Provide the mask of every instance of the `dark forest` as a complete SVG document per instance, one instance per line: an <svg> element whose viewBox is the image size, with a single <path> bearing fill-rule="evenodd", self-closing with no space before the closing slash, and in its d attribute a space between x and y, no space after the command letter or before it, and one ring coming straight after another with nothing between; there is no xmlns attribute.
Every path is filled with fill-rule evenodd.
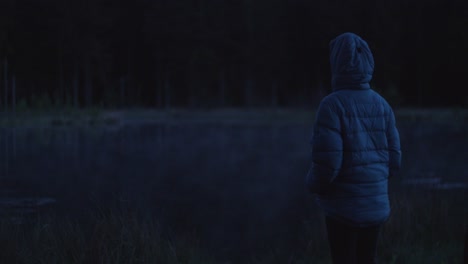
<svg viewBox="0 0 468 264"><path fill-rule="evenodd" d="M394 106L431 108L448 107L466 107L468 103L467 93L461 86L466 80L468 55L468 2L460 0L434 1L383 0L379 1L361 0L357 1L251 0L228 1L210 0L153 1L149 0L120 1L100 0L67 1L51 0L2 0L0 8L1 109L31 106L70 106L80 108L93 106L109 108L126 107L182 108L255 107L313 107L322 96L330 91L330 78L328 56L328 42L342 32L353 31L367 40L375 56L376 67L371 85L386 97Z"/></svg>

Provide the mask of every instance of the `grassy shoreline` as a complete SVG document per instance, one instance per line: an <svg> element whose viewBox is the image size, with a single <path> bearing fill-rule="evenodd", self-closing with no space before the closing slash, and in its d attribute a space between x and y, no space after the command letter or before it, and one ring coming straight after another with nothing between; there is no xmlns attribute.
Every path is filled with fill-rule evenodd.
<svg viewBox="0 0 468 264"><path fill-rule="evenodd" d="M278 122L297 123L312 123L315 114L314 110L300 109L276 109L262 108L240 109L232 108L208 110L193 109L177 109L177 108L165 110L155 109L100 109L92 108L90 109L70 109L47 111L37 111L27 110L15 113L0 113L0 127L15 126L31 126L35 125L48 126L101 125L116 125L128 122L150 123L159 122L204 122L208 123L213 122L249 122L263 124ZM468 109L457 108L433 109L401 108L395 110L397 121L404 122L418 122L453 123L464 123L468 122Z"/></svg>

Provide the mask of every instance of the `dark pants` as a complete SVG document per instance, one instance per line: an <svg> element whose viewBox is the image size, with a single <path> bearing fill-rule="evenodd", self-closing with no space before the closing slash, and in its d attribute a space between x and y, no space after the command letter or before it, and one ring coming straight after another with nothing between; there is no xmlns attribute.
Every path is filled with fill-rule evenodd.
<svg viewBox="0 0 468 264"><path fill-rule="evenodd" d="M349 264L373 264L377 263L376 259L377 243L379 236L381 226L376 226L361 228L346 225L333 219L326 217L326 223L328 238L333 264L340 264L344 263Z"/></svg>

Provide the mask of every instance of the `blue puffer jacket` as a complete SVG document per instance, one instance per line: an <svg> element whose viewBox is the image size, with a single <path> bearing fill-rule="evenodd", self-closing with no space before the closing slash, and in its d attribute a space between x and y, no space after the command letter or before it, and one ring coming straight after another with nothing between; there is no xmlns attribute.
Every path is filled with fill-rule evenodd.
<svg viewBox="0 0 468 264"><path fill-rule="evenodd" d="M370 83L374 69L374 62L372 53L367 43L354 33L344 33L330 42L330 59L332 74L332 84L333 92L322 99L316 114L312 140L312 163L306 178L306 183L311 193L317 194L317 202L327 215L350 225L363 227L383 223L389 218L390 208L388 193L388 179L399 170L401 162L401 155L399 133L396 126L394 113L387 101L370 87Z"/></svg>

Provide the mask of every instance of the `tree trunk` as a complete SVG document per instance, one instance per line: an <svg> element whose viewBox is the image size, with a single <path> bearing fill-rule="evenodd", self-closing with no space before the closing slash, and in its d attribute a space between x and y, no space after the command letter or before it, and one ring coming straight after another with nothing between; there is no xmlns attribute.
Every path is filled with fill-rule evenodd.
<svg viewBox="0 0 468 264"><path fill-rule="evenodd" d="M5 147L4 152L5 150L4 157L4 163L5 161L4 168L5 168L4 175L6 179L9 175L9 141L8 129L4 131L5 135Z"/></svg>
<svg viewBox="0 0 468 264"><path fill-rule="evenodd" d="M197 103L197 99L196 92L199 85L199 80L197 79L193 73L195 71L195 67L193 66L191 61L188 71L187 78L187 82L188 89L187 87L188 93L188 106L189 108L193 108L195 107Z"/></svg>
<svg viewBox="0 0 468 264"><path fill-rule="evenodd" d="M276 80L273 80L272 82L271 99L271 105L273 108L277 108L278 104L278 85Z"/></svg>
<svg viewBox="0 0 468 264"><path fill-rule="evenodd" d="M253 1L245 0L244 2L246 10L245 21L247 28L247 37L246 66L247 70L245 88L244 94L245 96L245 106L248 107L252 106L253 94L254 87L253 72L253 65L252 56L255 52L254 47L255 40L254 39L254 16Z"/></svg>
<svg viewBox="0 0 468 264"><path fill-rule="evenodd" d="M161 74L158 74L157 87L157 92L156 97L157 95L157 101L156 101L158 109L159 108L163 108L163 85L164 83L162 79Z"/></svg>
<svg viewBox="0 0 468 264"><path fill-rule="evenodd" d="M225 107L226 105L226 85L225 72L223 68L220 72L219 81L219 106L221 107Z"/></svg>
<svg viewBox="0 0 468 264"><path fill-rule="evenodd" d="M76 65L74 70L73 85L73 105L75 109L78 109L79 107L79 103L78 92L79 88L78 71L78 66Z"/></svg>
<svg viewBox="0 0 468 264"><path fill-rule="evenodd" d="M84 90L85 88L85 105L86 107L90 107L92 104L92 83L90 65L89 58L88 58L85 63L85 85Z"/></svg>
<svg viewBox="0 0 468 264"><path fill-rule="evenodd" d="M253 103L253 98L254 82L250 72L249 74L248 72L245 85L245 93L244 91L245 97L245 106L247 107L251 107Z"/></svg>
<svg viewBox="0 0 468 264"><path fill-rule="evenodd" d="M58 60L59 74L59 86L58 88L59 90L58 94L58 98L54 98L56 102L54 103L57 105L63 105L65 100L65 93L64 82L65 84L64 75L64 71L63 56L63 52L62 45L61 43L59 44L60 48L60 52Z"/></svg>
<svg viewBox="0 0 468 264"><path fill-rule="evenodd" d="M145 104L145 100L142 97L142 90L140 84L136 84L134 88L135 90L136 88L136 102L135 102L137 106L141 107L142 106Z"/></svg>
<svg viewBox="0 0 468 264"><path fill-rule="evenodd" d="M164 88L165 106L166 110L170 108L171 98L170 89L170 85L169 81L168 74L166 74L166 77L164 81Z"/></svg>
<svg viewBox="0 0 468 264"><path fill-rule="evenodd" d="M16 114L16 78L13 74L12 79L12 96L11 101L13 114Z"/></svg>
<svg viewBox="0 0 468 264"><path fill-rule="evenodd" d="M311 98L310 94L311 94L310 90L311 88L308 81L307 74L304 73L303 80L303 92L302 96L300 95L302 99L301 106L302 107L307 107L310 103Z"/></svg>
<svg viewBox="0 0 468 264"><path fill-rule="evenodd" d="M417 103L419 107L422 107L424 102L423 97L424 95L423 90L424 82L427 78L424 73L423 63L420 63L425 61L426 54L420 48L417 52L417 56L418 60L416 72L417 88L416 86L417 92ZM425 42L423 37L424 31L423 33L424 27L424 22L422 22L423 17L422 12L422 7L420 7L416 9L418 10L416 19L417 19L418 30L417 31L417 41L416 45L420 47L424 47Z"/></svg>
<svg viewBox="0 0 468 264"><path fill-rule="evenodd" d="M120 107L124 107L126 102L125 101L125 81L124 77L121 77L120 80Z"/></svg>
<svg viewBox="0 0 468 264"><path fill-rule="evenodd" d="M6 58L4 61L4 111L7 112L8 110L8 99L7 101L8 95L8 62Z"/></svg>

